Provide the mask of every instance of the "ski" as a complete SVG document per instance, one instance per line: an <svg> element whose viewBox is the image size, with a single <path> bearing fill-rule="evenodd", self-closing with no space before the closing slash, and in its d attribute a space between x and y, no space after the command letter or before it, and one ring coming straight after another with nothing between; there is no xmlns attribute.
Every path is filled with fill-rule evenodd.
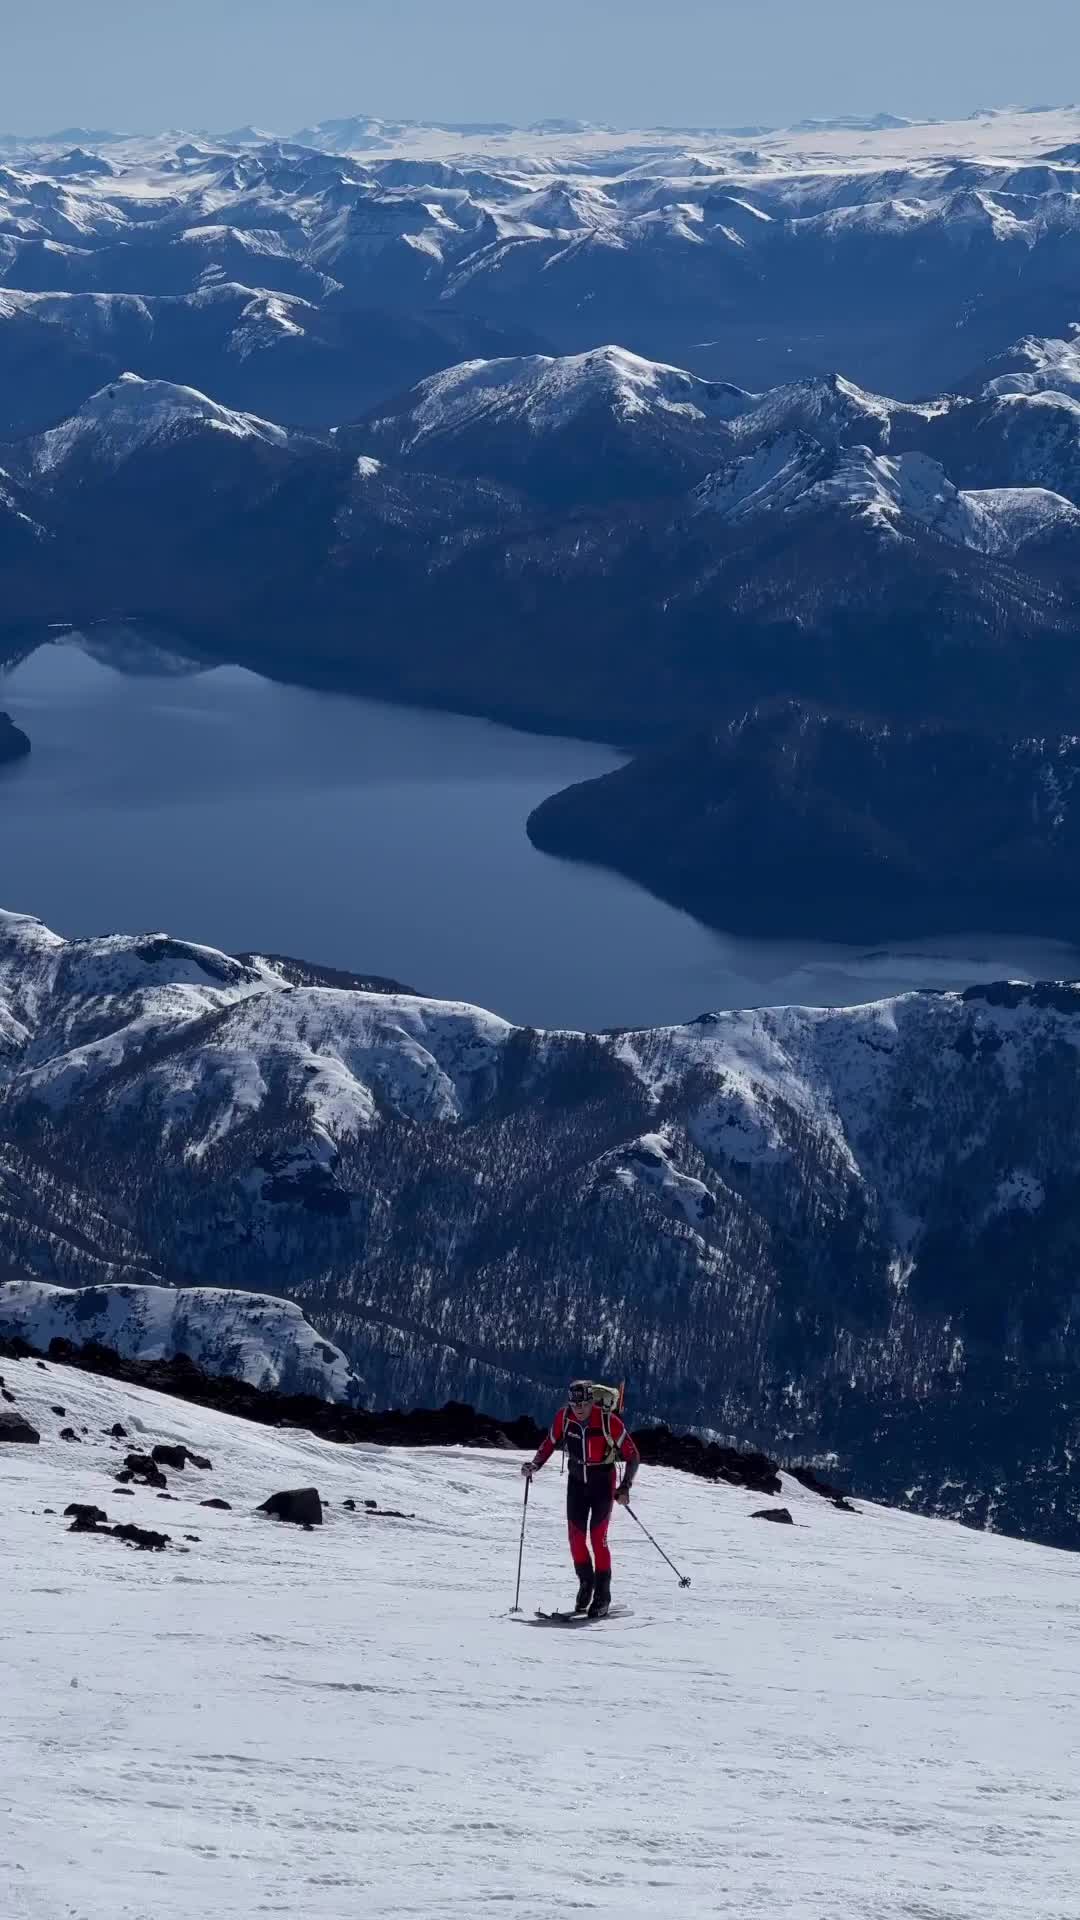
<svg viewBox="0 0 1080 1920"><path fill-rule="evenodd" d="M588 1614L564 1610L546 1611L538 1608L532 1618L524 1619L522 1623L539 1626L567 1627L572 1628L598 1624L604 1619L614 1619L628 1616L633 1611L629 1607L613 1605L606 1615L600 1616L600 1620L590 1620Z"/></svg>

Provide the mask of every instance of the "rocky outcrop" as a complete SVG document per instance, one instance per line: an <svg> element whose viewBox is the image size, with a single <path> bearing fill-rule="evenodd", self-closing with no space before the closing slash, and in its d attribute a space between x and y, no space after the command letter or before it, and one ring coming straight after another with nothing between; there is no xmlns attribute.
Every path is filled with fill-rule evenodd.
<svg viewBox="0 0 1080 1920"><path fill-rule="evenodd" d="M349 1406L335 1406L310 1396L284 1396L200 1372L185 1355L154 1361L131 1361L93 1342L79 1348L60 1338L48 1347L51 1362L142 1386L262 1424L308 1430L336 1443L415 1447L452 1445L499 1449L536 1449L546 1430L528 1416L499 1420L456 1401L437 1409L367 1411ZM712 1480L768 1494L780 1491L779 1466L761 1451L744 1451L658 1425L634 1429L634 1438L645 1464L667 1466ZM158 1462L167 1454L171 1465L181 1453L186 1463L207 1470L211 1462L187 1448L160 1443L147 1454L128 1454L118 1480L136 1479L151 1486L168 1484ZM0 1337L0 1357L30 1358L34 1352L23 1339ZM200 1505L227 1508L228 1502L211 1498Z"/></svg>
<svg viewBox="0 0 1080 1920"><path fill-rule="evenodd" d="M17 1412L11 1412L6 1409L0 1409L0 1444L39 1444L41 1436L37 1430Z"/></svg>

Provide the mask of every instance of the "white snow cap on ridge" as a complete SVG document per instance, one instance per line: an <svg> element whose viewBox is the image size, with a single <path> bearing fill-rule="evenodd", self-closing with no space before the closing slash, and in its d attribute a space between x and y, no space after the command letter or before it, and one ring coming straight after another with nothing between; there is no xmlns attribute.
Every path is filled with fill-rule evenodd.
<svg viewBox="0 0 1080 1920"><path fill-rule="evenodd" d="M964 491L954 486L939 463L917 451L896 456L878 455L865 446L830 450L804 433L785 433L774 437L743 458L726 463L696 488L697 509L736 522L767 513L790 513L834 508L850 509L883 529L900 536L907 521L922 525L952 543L987 553L1014 553L1031 540L1064 531L1080 535L1080 510L1062 496L1040 488L1010 488Z"/></svg>
<svg viewBox="0 0 1080 1920"><path fill-rule="evenodd" d="M40 435L31 443L34 471L48 474L81 451L117 464L142 447L180 437L195 427L280 447L288 444L287 430L259 417L224 407L195 389L162 380L148 380L126 372L92 395L70 418Z"/></svg>
<svg viewBox="0 0 1080 1920"><path fill-rule="evenodd" d="M405 417L410 429L405 445L413 447L429 437L457 432L476 425L511 422L537 434L561 429L587 408L600 403L625 420L654 413L680 416L691 421L727 421L743 412L753 397L725 383L710 382L676 367L650 361L617 346L609 345L582 353L556 357L540 355L466 361L430 376L413 388Z"/></svg>
<svg viewBox="0 0 1080 1920"><path fill-rule="evenodd" d="M237 1378L256 1388L291 1393L308 1393L327 1401L356 1403L363 1397L363 1384L342 1351L321 1337L294 1302L267 1295L208 1287L171 1288L136 1284L111 1284L82 1289L64 1288L33 1280L12 1280L0 1285L0 1333L18 1335L43 1352L55 1337L70 1339L76 1346L95 1341L133 1360L158 1360L184 1354L208 1374Z"/></svg>
<svg viewBox="0 0 1080 1920"><path fill-rule="evenodd" d="M1080 324L1077 324L1068 338L1047 339L1028 336L1017 343L1008 357L1020 363L1014 370L990 380L984 390L988 396L1024 395L1028 396L1045 392L1057 392L1080 400Z"/></svg>
<svg viewBox="0 0 1080 1920"><path fill-rule="evenodd" d="M828 374L774 387L761 395L746 396L752 402L732 425L733 437L758 440L766 433L804 432L825 443L859 430L887 445L895 421L926 422L948 410L947 399L908 404L862 388L837 374Z"/></svg>

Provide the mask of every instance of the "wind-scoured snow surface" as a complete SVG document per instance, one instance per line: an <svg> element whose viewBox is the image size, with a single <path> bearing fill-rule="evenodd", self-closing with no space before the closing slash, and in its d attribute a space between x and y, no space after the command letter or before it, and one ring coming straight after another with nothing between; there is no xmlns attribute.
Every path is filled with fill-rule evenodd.
<svg viewBox="0 0 1080 1920"><path fill-rule="evenodd" d="M612 1522L616 1597L634 1610L625 1620L558 1632L528 1625L533 1606L564 1603L572 1587L558 1473L540 1476L529 1504L520 1623L510 1618L522 1502L515 1453L334 1447L302 1433L273 1431L60 1367L3 1362L4 1379L42 1444L0 1449L0 1506L4 1535L4 1920L202 1920L208 1912L328 1920L473 1920L488 1913L543 1920L556 1913L695 1920L861 1920L893 1914L941 1920L1060 1920L1074 1910L1078 1827L1074 1772L1080 1664L1072 1557L869 1506L844 1514L784 1477L792 1528L750 1520L762 1497L659 1469L642 1469L635 1505L694 1584L684 1591L625 1514ZM128 1446L177 1441L211 1458L213 1471L169 1473L169 1503L143 1488L119 1498L110 1480ZM74 1499L169 1533L174 1545L159 1555L68 1532L62 1509ZM309 1484L322 1491L327 1524L310 1533L268 1522L253 1511L274 1490ZM385 1519L363 1509L368 1498L411 1517ZM59 1441L64 1423L87 1432L80 1446ZM230 1513L203 1509L208 1496L230 1500ZM129 1439L105 1437L118 1419Z"/></svg>
<svg viewBox="0 0 1080 1920"><path fill-rule="evenodd" d="M111 1284L83 1289L64 1288L28 1279L0 1283L0 1333L19 1336L42 1351L58 1336L82 1345L93 1340L131 1359L154 1360L184 1353L205 1373L238 1378L257 1388L292 1394L311 1394L328 1401L357 1401L363 1388L344 1353L320 1336L295 1303L267 1295L207 1287L169 1288L144 1285Z"/></svg>

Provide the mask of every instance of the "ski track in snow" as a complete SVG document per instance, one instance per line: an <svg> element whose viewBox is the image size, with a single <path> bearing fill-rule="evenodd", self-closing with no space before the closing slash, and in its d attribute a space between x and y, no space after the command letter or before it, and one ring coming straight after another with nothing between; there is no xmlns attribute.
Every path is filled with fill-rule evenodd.
<svg viewBox="0 0 1080 1920"><path fill-rule="evenodd" d="M642 1470L637 1507L694 1585L685 1593L626 1515L614 1519L615 1593L634 1617L569 1633L522 1633L510 1618L521 1506L515 1453L334 1447L302 1433L269 1430L104 1379L30 1361L0 1366L42 1445L0 1449L4 1571L4 1777L0 1792L0 1904L6 1920L191 1920L207 1915L434 1920L481 1913L729 1917L733 1920L1014 1920L1065 1920L1076 1913L1075 1723L1080 1689L1077 1561L1068 1555L869 1506L854 1517L784 1481L796 1528L750 1523L762 1498L660 1469ZM559 1473L550 1466L533 1488L526 1539L523 1606L564 1604L571 1591ZM126 1447L179 1439L210 1455L214 1472L169 1473L175 1503L113 1495L109 1475ZM63 1506L80 1498L169 1533L190 1551L153 1555L66 1531ZM327 1502L327 1527L309 1534L255 1517L253 1507L277 1488L315 1483ZM412 1521L367 1516L364 1498L416 1514ZM81 1447L58 1440L62 1424L90 1429ZM211 1493L233 1501L231 1514L199 1507ZM120 1418L129 1441L102 1436Z"/></svg>

